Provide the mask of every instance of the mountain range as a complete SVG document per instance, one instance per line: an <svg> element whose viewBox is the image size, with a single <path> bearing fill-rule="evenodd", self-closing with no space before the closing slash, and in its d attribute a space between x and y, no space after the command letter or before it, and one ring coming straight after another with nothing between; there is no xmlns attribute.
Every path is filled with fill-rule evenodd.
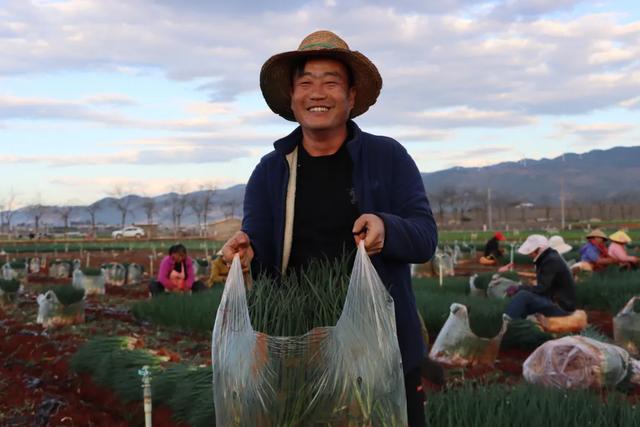
<svg viewBox="0 0 640 427"><path fill-rule="evenodd" d="M523 159L517 162L505 162L483 167L455 167L431 173L422 173L423 182L432 203L449 192L473 191L484 196L490 188L493 200L501 198L514 202L538 204L542 203L557 205L563 192L566 200L579 203L627 200L640 200L640 146L632 147L617 147L605 150L594 150L583 154L567 153L552 159L543 158L539 160ZM116 206L116 201L123 201L128 207L126 223L147 223L144 206L145 198L135 195L128 195L121 199L107 197L93 203L100 208L96 211L96 223L116 225L121 223L121 213ZM225 189L215 189L209 222L229 216L241 216L245 185L238 185ZM152 197L155 206L154 221L167 225L172 224L174 202L178 196L174 192ZM71 223L89 222L90 217L86 207L82 206L67 207L70 212L69 219ZM12 219L12 224L33 223L33 210L26 206L16 211ZM58 225L63 223L58 207L51 207L42 219L43 223ZM187 204L181 221L183 225L197 224L197 217ZM190 200L201 200L205 192L200 191L187 194Z"/></svg>

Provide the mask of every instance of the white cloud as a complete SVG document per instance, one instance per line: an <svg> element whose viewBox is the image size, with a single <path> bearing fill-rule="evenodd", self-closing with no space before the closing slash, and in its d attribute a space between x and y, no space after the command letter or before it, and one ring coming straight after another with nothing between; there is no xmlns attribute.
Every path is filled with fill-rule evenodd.
<svg viewBox="0 0 640 427"><path fill-rule="evenodd" d="M636 126L625 123L602 123L580 124L565 122L557 124L560 138L572 137L576 137L583 141L596 142L604 142L614 138L623 136L634 130Z"/></svg>

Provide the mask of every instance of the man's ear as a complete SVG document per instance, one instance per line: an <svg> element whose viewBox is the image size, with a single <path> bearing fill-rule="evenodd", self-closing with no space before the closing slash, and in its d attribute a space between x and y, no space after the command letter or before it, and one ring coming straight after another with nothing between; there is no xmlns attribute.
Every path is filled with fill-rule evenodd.
<svg viewBox="0 0 640 427"><path fill-rule="evenodd" d="M357 94L355 86L353 86L349 88L348 99L350 110L354 109L356 94Z"/></svg>

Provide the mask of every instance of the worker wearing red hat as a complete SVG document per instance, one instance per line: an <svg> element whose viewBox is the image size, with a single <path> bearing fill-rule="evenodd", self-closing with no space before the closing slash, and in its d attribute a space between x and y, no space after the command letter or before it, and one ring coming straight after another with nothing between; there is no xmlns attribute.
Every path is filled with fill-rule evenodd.
<svg viewBox="0 0 640 427"><path fill-rule="evenodd" d="M488 240L485 246L484 253L484 257L489 259L493 259L497 261L499 258L503 256L503 250L499 246L499 242L506 240L504 236L501 232L496 232L492 238Z"/></svg>

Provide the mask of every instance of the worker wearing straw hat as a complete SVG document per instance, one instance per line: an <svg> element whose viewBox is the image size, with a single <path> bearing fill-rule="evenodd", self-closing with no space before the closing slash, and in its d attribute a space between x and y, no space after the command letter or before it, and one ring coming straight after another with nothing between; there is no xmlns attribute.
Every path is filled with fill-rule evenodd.
<svg viewBox="0 0 640 427"><path fill-rule="evenodd" d="M361 130L353 120L374 105L382 87L382 79L375 65L364 54L350 49L346 42L330 31L316 31L305 38L295 50L274 55L265 62L260 73L260 86L266 102L274 113L299 125L292 133L274 143L275 150L263 157L253 172L246 188L242 229L225 244L222 251L228 263L238 253L244 268L250 267L254 277L262 273L274 276L302 268L315 258L325 257L332 259L342 256L345 247L350 250L362 240L375 267L394 300L398 340L403 362L409 421L411 426L425 426L423 401L424 395L420 386L420 366L426 353L411 282L409 263L422 263L431 259L437 244L437 230L418 168L403 146L391 138L369 134Z"/></svg>
<svg viewBox="0 0 640 427"><path fill-rule="evenodd" d="M581 262L587 264L595 271L603 269L607 266L615 262L609 255L605 243L608 239L606 234L599 229L594 229L586 235L587 243L580 248Z"/></svg>
<svg viewBox="0 0 640 427"><path fill-rule="evenodd" d="M627 268L637 268L639 260L637 256L632 256L628 255L626 250L625 245L631 242L631 238L624 231L620 230L609 236L610 244L608 248L609 256L617 263L621 266Z"/></svg>

